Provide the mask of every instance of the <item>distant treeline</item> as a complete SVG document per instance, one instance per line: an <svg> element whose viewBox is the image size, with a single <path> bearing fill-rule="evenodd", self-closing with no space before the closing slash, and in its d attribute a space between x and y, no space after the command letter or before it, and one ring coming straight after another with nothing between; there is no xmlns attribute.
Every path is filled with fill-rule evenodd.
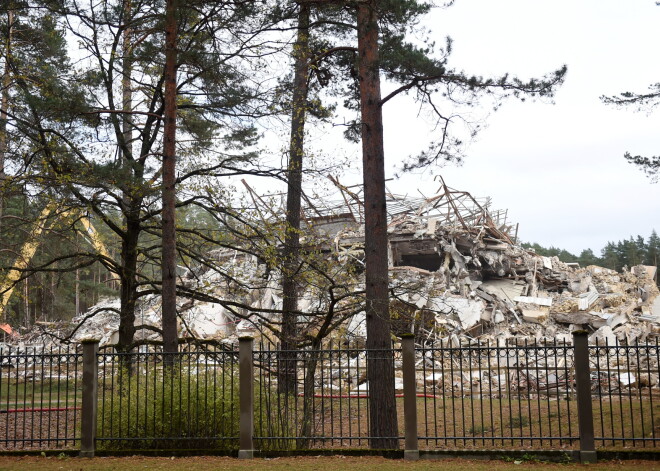
<svg viewBox="0 0 660 471"><path fill-rule="evenodd" d="M545 256L557 256L562 262L578 262L581 266L598 265L619 271L625 266L629 267L641 264L658 267L660 263L660 238L654 229L650 236L646 239L640 235L616 242L609 242L601 251L600 257L595 254L592 249L585 249L577 256L565 250L552 246L548 248L542 246L537 243L522 243L524 247L534 249L537 254Z"/></svg>

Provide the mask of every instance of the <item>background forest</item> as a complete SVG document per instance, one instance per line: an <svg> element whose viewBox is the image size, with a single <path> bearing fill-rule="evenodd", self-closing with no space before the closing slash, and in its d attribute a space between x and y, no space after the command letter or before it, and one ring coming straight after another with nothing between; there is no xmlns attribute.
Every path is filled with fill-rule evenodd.
<svg viewBox="0 0 660 471"><path fill-rule="evenodd" d="M617 242L609 242L601 251L600 256L594 254L593 249L585 249L578 255L573 254L566 250L551 246L546 248L536 243L522 243L524 247L535 249L536 253L546 256L557 256L562 262L577 262L581 266L596 265L619 271L625 267L629 268L640 264L651 266L660 266L660 238L655 230L646 239L641 235Z"/></svg>

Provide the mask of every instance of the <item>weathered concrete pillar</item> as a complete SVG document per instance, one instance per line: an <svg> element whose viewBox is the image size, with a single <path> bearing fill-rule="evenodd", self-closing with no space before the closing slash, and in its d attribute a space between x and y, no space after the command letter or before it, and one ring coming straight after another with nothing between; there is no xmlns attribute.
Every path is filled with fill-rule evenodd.
<svg viewBox="0 0 660 471"><path fill-rule="evenodd" d="M588 339L588 332L584 331L573 331L574 355L574 363L577 394L578 419L580 446L580 459L582 463L595 463L597 459L595 447L592 403L591 392L591 384L589 360Z"/></svg>
<svg viewBox="0 0 660 471"><path fill-rule="evenodd" d="M239 340L239 399L240 405L239 446L238 459L250 459L254 457L253 435L254 423L254 384L253 361L253 351L254 339L251 337L241 337Z"/></svg>
<svg viewBox="0 0 660 471"><path fill-rule="evenodd" d="M404 399L405 444L404 453L405 460L415 460L419 459L418 435L417 426L417 409L415 361L414 342L414 334L403 334L401 338Z"/></svg>
<svg viewBox="0 0 660 471"><path fill-rule="evenodd" d="M90 340L88 341L83 341L83 365L82 388L81 429L81 449L79 455L81 457L93 457L95 453L95 444L97 427L98 373L98 367L97 356L99 345L98 340Z"/></svg>

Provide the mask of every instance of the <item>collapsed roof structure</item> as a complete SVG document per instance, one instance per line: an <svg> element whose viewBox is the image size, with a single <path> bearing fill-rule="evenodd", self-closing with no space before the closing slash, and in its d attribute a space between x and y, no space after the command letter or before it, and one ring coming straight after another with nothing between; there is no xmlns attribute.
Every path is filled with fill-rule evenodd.
<svg viewBox="0 0 660 471"><path fill-rule="evenodd" d="M439 191L431 197L387 194L390 278L391 282L393 331L398 332L416 332L419 342L430 343L450 340L454 345L477 339L501 342L550 341L570 341L570 331L577 329L589 329L591 341L633 343L660 334L660 299L655 281L655 267L635 266L620 273L597 266L582 267L561 262L557 257L543 257L517 243L517 226L507 222L507 212L492 210L490 199L476 199L467 192L449 188L441 178ZM278 271L264 266L263 260L244 251L222 249L213 254L223 273L209 269L189 270L180 281L185 285L205 286L218 299L232 299L232 305L207 301L180 300L180 336L233 342L237 336L269 323L276 326L282 304ZM321 204L308 200L304 216L302 244L317 251L340 267L353 267L344 271L344 285L358 294L364 287L364 210L359 187L345 187L332 178L342 197L341 201ZM95 336L105 345L116 344L119 321L116 312L106 308L118 307L118 300L107 300L72 321L76 328L73 341ZM319 287L302 287L299 305L301 329L309 329L311 313L327 310L328 299L319 293ZM136 314L136 324L160 326L160 297L152 295L143 299ZM346 308L338 336L365 337L364 312ZM140 333L138 339L157 338L157 333L147 330ZM348 295L345 303L356 303Z"/></svg>
<svg viewBox="0 0 660 471"><path fill-rule="evenodd" d="M527 340L570 341L570 332L576 329L586 329L592 332L590 341L631 342L660 334L660 299L655 281L655 267L636 266L621 273L597 266L582 267L561 262L557 257L544 257L517 244L518 226L507 222L507 211L491 209L490 199L478 200L467 192L452 189L440 178L440 188L434 196L413 198L388 194L390 271L392 279L417 280L416 290L401 293L400 301L416 308L418 314L426 312L434 319L429 326L419 326L417 333L432 341L447 337L512 339L520 343ZM360 259L364 236L361 197L335 182L342 191L347 210L340 214L345 217L345 227L335 231L338 221L336 215L318 214L316 223L328 236L333 235L333 247L339 257ZM331 208L336 213L342 206Z"/></svg>

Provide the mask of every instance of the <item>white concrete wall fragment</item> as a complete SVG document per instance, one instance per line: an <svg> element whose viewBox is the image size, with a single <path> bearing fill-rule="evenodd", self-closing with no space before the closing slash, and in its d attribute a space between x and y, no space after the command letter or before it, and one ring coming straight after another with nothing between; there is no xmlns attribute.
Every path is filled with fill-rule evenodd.
<svg viewBox="0 0 660 471"><path fill-rule="evenodd" d="M654 316L660 316L660 296L657 296L654 300L651 306L651 314Z"/></svg>
<svg viewBox="0 0 660 471"><path fill-rule="evenodd" d="M594 302L599 298L599 293L595 291L590 291L579 295L578 300L578 306L580 310L585 310L589 309Z"/></svg>
<svg viewBox="0 0 660 471"><path fill-rule="evenodd" d="M456 314L463 330L468 329L480 321L485 305L480 299L469 299L458 297L446 297L438 300L435 303L436 309L446 314Z"/></svg>
<svg viewBox="0 0 660 471"><path fill-rule="evenodd" d="M600 345L616 345L617 343L617 337L614 333L611 327L605 326L598 329L597 331L590 335L588 340L591 345L597 343Z"/></svg>
<svg viewBox="0 0 660 471"><path fill-rule="evenodd" d="M213 339L227 336L234 332L235 323L233 319L220 304L212 303L199 303L185 313L188 327L196 338Z"/></svg>
<svg viewBox="0 0 660 471"><path fill-rule="evenodd" d="M347 328L347 333L353 336L362 337L366 337L366 314L363 310L352 317L349 322Z"/></svg>
<svg viewBox="0 0 660 471"><path fill-rule="evenodd" d="M534 304L542 306L546 306L548 307L552 306L552 298L544 297L520 296L516 296L513 301L520 302L530 304Z"/></svg>
<svg viewBox="0 0 660 471"><path fill-rule="evenodd" d="M548 310L526 309L522 309L522 316L525 321L537 324L544 324L548 318L549 314Z"/></svg>

